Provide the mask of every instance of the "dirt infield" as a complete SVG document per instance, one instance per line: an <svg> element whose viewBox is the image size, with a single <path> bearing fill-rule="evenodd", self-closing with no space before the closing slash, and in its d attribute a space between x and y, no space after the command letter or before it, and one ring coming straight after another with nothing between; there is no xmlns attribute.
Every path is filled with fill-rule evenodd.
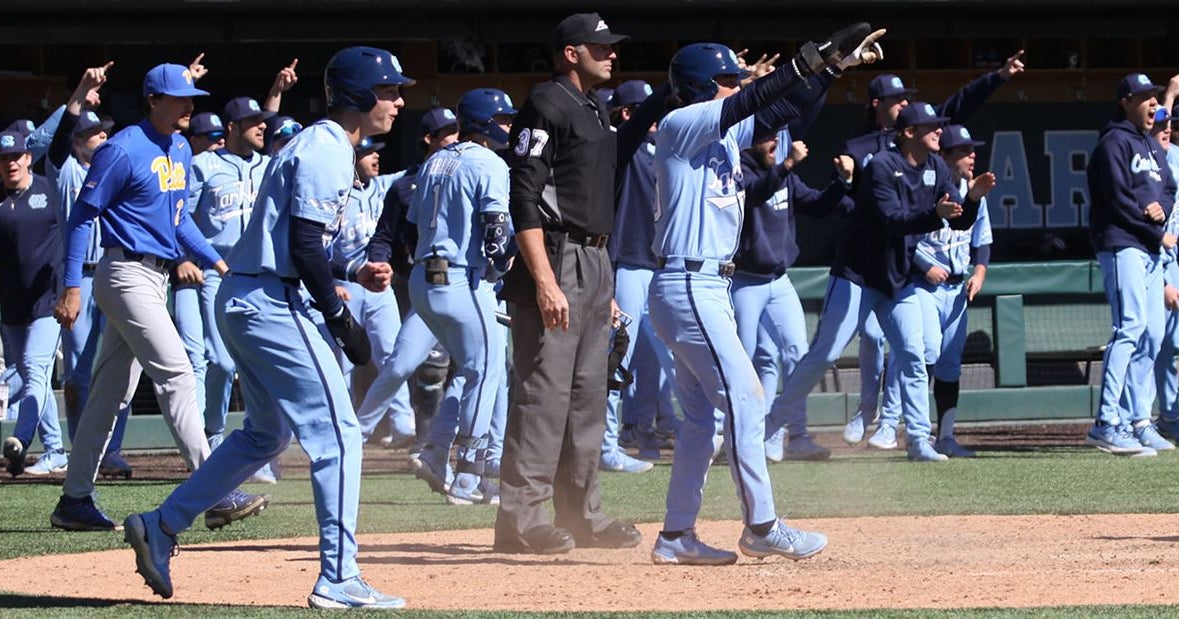
<svg viewBox="0 0 1179 619"><path fill-rule="evenodd" d="M380 589L406 597L412 608L445 610L564 611L697 611L717 609L816 609L1006 607L1136 603L1179 604L1179 554L1174 551L1179 540L1173 515L1097 515L1093 516L942 516L799 520L796 524L826 532L832 541L825 553L805 561L741 559L735 566L704 568L652 566L648 556L657 525L641 525L646 541L638 548L622 551L576 550L559 558L494 554L491 530L360 536L361 564L367 579ZM318 569L314 538L185 546L172 563L177 603L303 606ZM0 573L59 574L61 578L6 582L5 589L53 597L136 601L154 599L136 574L130 549L75 555L54 555L0 562ZM701 523L702 539L733 548L741 528L738 522Z"/></svg>

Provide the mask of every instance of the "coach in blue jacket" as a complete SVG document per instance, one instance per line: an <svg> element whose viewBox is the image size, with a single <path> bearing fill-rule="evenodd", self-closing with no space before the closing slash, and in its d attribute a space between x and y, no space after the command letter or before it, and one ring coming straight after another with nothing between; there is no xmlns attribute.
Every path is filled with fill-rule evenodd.
<svg viewBox="0 0 1179 619"><path fill-rule="evenodd" d="M1149 417L1154 395L1150 374L1165 323L1160 247L1173 248L1177 237L1164 231L1163 225L1172 209L1176 187L1160 145L1149 136L1158 102L1155 95L1162 89L1153 85L1147 76L1137 73L1125 76L1118 85L1115 116L1104 129L1086 170L1091 199L1090 236L1104 275L1104 290L1111 306L1113 329L1104 357L1101 397L1095 423L1087 435L1086 443L1108 453L1144 455L1175 447L1159 436ZM1122 407L1123 397L1128 404L1129 411Z"/></svg>

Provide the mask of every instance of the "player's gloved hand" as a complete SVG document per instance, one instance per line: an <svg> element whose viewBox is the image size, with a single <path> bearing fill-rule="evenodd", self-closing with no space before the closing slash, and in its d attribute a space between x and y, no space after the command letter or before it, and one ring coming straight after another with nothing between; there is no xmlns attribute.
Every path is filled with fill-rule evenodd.
<svg viewBox="0 0 1179 619"><path fill-rule="evenodd" d="M363 327L356 323L347 306L343 306L341 312L333 317L325 316L326 326L336 345L340 347L346 356L354 365L359 366L367 364L372 358L371 344Z"/></svg>
<svg viewBox="0 0 1179 619"><path fill-rule="evenodd" d="M882 29L873 32L869 23L861 22L849 26L831 35L827 40L820 43L808 42L799 49L798 57L813 74L827 67L840 68L855 66L864 62L876 62L882 55L878 56L876 42L886 31Z"/></svg>

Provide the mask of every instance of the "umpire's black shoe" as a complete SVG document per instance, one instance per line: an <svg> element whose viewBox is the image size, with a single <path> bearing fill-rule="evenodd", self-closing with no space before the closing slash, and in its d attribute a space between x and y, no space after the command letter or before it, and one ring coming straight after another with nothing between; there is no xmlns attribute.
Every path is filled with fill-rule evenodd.
<svg viewBox="0 0 1179 619"><path fill-rule="evenodd" d="M640 544L642 540L641 532L632 524L617 520L613 520L603 529L587 537L575 539L577 546L585 548L601 548L618 549L631 548Z"/></svg>
<svg viewBox="0 0 1179 619"><path fill-rule="evenodd" d="M497 536L493 546L493 551L499 553L522 554L564 554L575 548L575 540L568 530L550 525L539 525L528 530L519 538L501 538Z"/></svg>

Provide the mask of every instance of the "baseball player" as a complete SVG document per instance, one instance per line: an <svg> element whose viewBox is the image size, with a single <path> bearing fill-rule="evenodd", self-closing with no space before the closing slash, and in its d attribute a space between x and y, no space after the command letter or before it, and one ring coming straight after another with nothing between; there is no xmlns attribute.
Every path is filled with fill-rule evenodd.
<svg viewBox="0 0 1179 619"><path fill-rule="evenodd" d="M343 275L344 263L328 259L324 237L326 226L341 215L354 182L354 146L366 136L388 132L402 104L399 88L414 82L401 74L398 60L388 51L367 47L350 47L332 56L325 71L328 117L305 129L275 155L265 174L249 225L227 258L233 273L223 279L218 295L216 320L241 378L247 418L242 429L229 434L203 467L173 491L157 510L129 516L124 523L126 541L135 549L137 569L155 593L167 599L173 594L169 565L178 534L202 511L285 449L293 432L312 463L311 477L320 532L320 573L307 603L314 608L401 608L405 600L378 592L360 577L355 536L362 446L355 416L339 366L330 360L333 350L312 319L300 288L301 283L321 313L331 336L355 363L371 357L367 336L335 292L332 274ZM347 279L364 282L377 291L388 285L389 266L355 262Z"/></svg>
<svg viewBox="0 0 1179 619"><path fill-rule="evenodd" d="M65 471L68 462L61 438L57 409L50 382L60 331L52 316L52 307L60 279L61 241L59 226L60 210L56 190L47 179L31 172L32 156L22 136L15 132L0 133L0 263L0 315L6 359L17 368L21 386L13 395L19 412L13 435L5 439L3 446L8 472L15 477L23 472L40 475ZM25 468L26 451L38 429L46 452L32 467Z"/></svg>
<svg viewBox="0 0 1179 619"><path fill-rule="evenodd" d="M934 450L950 458L970 458L977 454L958 443L954 435L962 357L967 335L967 304L973 301L984 284L993 239L986 199L983 195L974 224L966 230L956 230L948 225L920 237L913 255L913 271L910 276L923 314L923 331L926 366L932 366L938 429ZM961 195L967 195L971 186L980 180L974 176L975 148L986 143L974 140L963 125L949 125L943 128L940 140L940 155L949 168L953 182ZM901 385L897 364L890 364L886 370L884 403L878 433L886 437L886 441L895 444L896 427L901 416ZM989 172L980 176L994 178Z"/></svg>
<svg viewBox="0 0 1179 619"><path fill-rule="evenodd" d="M733 255L737 249L745 209L739 151L752 145L754 133L771 132L802 113L786 97L794 87L826 89L843 69L880 57L880 48L874 43L885 31L874 32L864 22L839 31L820 45L808 41L786 66L742 88L739 82L746 74L731 49L716 43L698 43L681 48L671 60L669 75L674 94L684 105L661 120L656 139L655 165L660 189L654 245L658 267L650 285L649 312L655 331L673 352L685 421L677 436L663 528L655 543L651 558L657 564L732 564L738 559L736 553L707 546L694 531L716 430L715 409L723 411L729 467L736 486L746 525L738 544L744 554L755 557L778 555L800 560L822 551L828 541L824 535L793 529L777 517L764 451L765 397L750 360L737 334L729 291ZM818 78L803 85L811 74Z"/></svg>
<svg viewBox="0 0 1179 619"><path fill-rule="evenodd" d="M46 176L55 185L62 208L61 225L64 246L66 223L81 190L95 150L106 141L113 122L102 118L84 106L100 101L101 80L112 63L108 63L99 74L98 68L87 69L71 95L49 148L46 165ZM79 292L81 309L72 328L62 332L62 384L69 437L73 440L83 407L88 399L93 362L100 335L105 327L105 320L93 296L93 277L102 253L98 226L92 226L83 259ZM120 454L130 409L130 399L121 403L114 428L99 466L99 474L105 477L131 478L132 468Z"/></svg>
<svg viewBox="0 0 1179 619"><path fill-rule="evenodd" d="M1086 168L1091 205L1090 237L1103 272L1105 292L1111 307L1113 330L1105 352L1100 403L1094 425L1086 435L1086 443L1108 453L1128 455L1149 455L1175 447L1159 435L1149 417L1153 398L1152 370L1165 325L1165 306L1159 302L1163 295L1163 262L1159 249L1170 250L1176 246L1176 236L1163 229L1175 200L1176 184L1159 143L1150 137L1158 102L1156 96L1160 90L1142 73L1127 74L1118 84L1115 114L1104 130Z"/></svg>
<svg viewBox="0 0 1179 619"><path fill-rule="evenodd" d="M393 346L393 353L377 360L381 367L356 412L365 441L374 432L386 410L392 413L392 438L390 446L405 447L416 439L415 422L408 405L409 392L404 383L427 358L438 340L414 310L407 307ZM421 167L419 163L407 169L393 184L387 193L384 206L367 246L366 253L369 261L390 264L398 278L409 279L412 245L405 235L413 227L404 220L417 188L417 177ZM450 109L438 108L429 112L423 117L421 125L425 161L458 139L457 119Z"/></svg>
<svg viewBox="0 0 1179 619"><path fill-rule="evenodd" d="M222 120L217 114L210 112L204 112L193 115L188 133L188 140L194 156L225 147L226 133Z"/></svg>
<svg viewBox="0 0 1179 619"><path fill-rule="evenodd" d="M64 106L59 106L54 112L49 115L41 125L37 126L29 119L19 119L11 123L4 131L18 133L25 141L32 159L32 164L36 164L47 153L53 137L64 113ZM98 105L98 100L91 101L91 105Z"/></svg>
<svg viewBox="0 0 1179 619"><path fill-rule="evenodd" d="M863 170L853 216L840 241L818 329L809 349L787 379L767 422L776 426L805 413L807 395L872 313L876 314L892 352L901 382L901 399L908 437L908 458L917 461L945 461L947 457L934 451L929 439L927 376L924 362L921 308L908 275L912 267L912 247L908 236L941 228L945 218L955 230L969 228L976 218L980 200L995 182L993 176L981 176L966 195L964 203L944 161L936 155L944 117L938 117L932 105L918 101L898 113L895 137L897 149L877 153Z"/></svg>
<svg viewBox="0 0 1179 619"><path fill-rule="evenodd" d="M1155 427L1160 435L1173 441L1179 438L1179 379L1176 368L1176 355L1179 350L1179 261L1176 249L1172 248L1163 252L1164 269L1164 302L1167 310L1165 328L1155 366L1155 376L1160 413ZM1179 105L1168 112L1165 108L1156 113L1153 134L1165 152L1165 158L1174 178L1179 179L1179 150L1171 142L1175 125L1179 122L1174 115L1179 110ZM1164 230L1179 237L1179 209L1172 209Z"/></svg>
<svg viewBox="0 0 1179 619"><path fill-rule="evenodd" d="M417 239L409 291L414 308L458 365L432 428L430 440L420 454L416 470L435 491L445 490L448 502L461 505L483 502L482 481L497 386L503 377L505 346L496 334L494 283L508 270L512 232L508 211L508 166L495 151L506 147L512 117L516 112L506 92L485 87L464 93L457 105L459 141L440 150L424 163L418 174L414 196L406 220L416 225ZM457 416L458 431L455 476L447 488L446 470L450 452L451 419Z"/></svg>
<svg viewBox="0 0 1179 619"><path fill-rule="evenodd" d="M194 87L192 74L184 66L162 63L145 74L143 90L149 112L142 121L121 131L96 150L84 185L76 201L68 223L64 287L54 312L61 325L71 329L79 313L82 264L94 217L100 218L105 252L94 273L94 296L107 321L98 349L89 397L79 420L61 498L50 519L53 526L74 530L113 530L117 526L96 507L94 479L120 404L131 398L143 370L152 378L160 406L189 469L198 469L210 453L195 400L195 381L180 339L166 312L168 271L183 251L224 272L227 268L194 225L185 208L191 154L188 143L176 133L188 127L193 97L208 94ZM206 515L206 525L214 529L256 513L265 508L269 498L234 491L221 494Z"/></svg>
<svg viewBox="0 0 1179 619"><path fill-rule="evenodd" d="M248 223L270 157L261 154L268 119L275 115L273 111L264 109L251 97L236 97L227 103L221 115L225 122L225 147L196 155L192 160L187 207L201 233L219 255L226 256L241 237ZM204 431L212 450L222 441L236 367L215 323L216 297L223 278L214 268L193 273L194 286L174 288L177 326L184 340L198 383L198 407L203 403ZM254 481L274 483L276 478L268 463L254 477Z"/></svg>
<svg viewBox="0 0 1179 619"><path fill-rule="evenodd" d="M775 163L776 150L780 148L778 134L774 132L766 135L742 152L740 157L746 212L736 256L731 292L738 336L748 355L755 357L760 332L768 335L781 359L782 373L788 377L797 362L807 350L806 325L801 303L786 271L798 257L796 213L824 216L839 208L847 212L852 208L847 193L851 186L853 167L850 156L835 157L836 178L821 191L809 187L784 164ZM783 453L783 458L795 460L822 460L830 457L830 451L816 444L807 432L805 418L787 423L789 440ZM776 393L778 374L775 370L773 388L768 394ZM767 383L762 376L763 390Z"/></svg>
<svg viewBox="0 0 1179 619"><path fill-rule="evenodd" d="M898 76L889 74L875 76L869 84L864 133L848 140L844 147L844 153L851 156L856 167L855 178L864 178L859 173L877 153L895 149L894 138L896 120L900 111L906 107L917 90L907 88ZM850 444L857 444L863 440L866 428L876 418L884 363L883 334L876 316L871 314L866 321L860 339L859 362L861 378L861 396L858 410L844 429L843 440ZM961 124L966 122L989 97L992 93L1025 68L1022 59L1024 51L1020 50L1008 59L1000 69L986 74L970 82L934 109L938 115L948 117L951 122ZM869 440L869 446L886 449L895 448L896 444L887 440L886 432ZM858 194L858 188L853 188L853 196Z"/></svg>
<svg viewBox="0 0 1179 619"><path fill-rule="evenodd" d="M651 247L654 236L654 212L656 200L654 158L656 121L666 113L664 102L670 93L670 86L660 86L658 94L645 81L632 80L620 84L614 93L612 119L619 131L618 170L615 180L617 204L613 231L608 247L615 270L615 300L621 313L633 317L632 323L621 327L627 330L628 345L620 364L634 375L634 382L617 391L611 390L607 398L607 415L600 465L600 470L635 473L651 470L654 464L628 456L620 447L619 406L624 396L632 405L645 399L642 419L634 415L636 406L628 406L621 411L622 417L630 417L630 426L643 456L652 459L660 458L659 442L654 432L655 414L662 375L671 376L675 367L667 347L658 341L651 328L647 308L648 288L656 266ZM656 339L643 343L653 363L637 363L634 357L640 338ZM623 130L624 123L632 124Z"/></svg>

